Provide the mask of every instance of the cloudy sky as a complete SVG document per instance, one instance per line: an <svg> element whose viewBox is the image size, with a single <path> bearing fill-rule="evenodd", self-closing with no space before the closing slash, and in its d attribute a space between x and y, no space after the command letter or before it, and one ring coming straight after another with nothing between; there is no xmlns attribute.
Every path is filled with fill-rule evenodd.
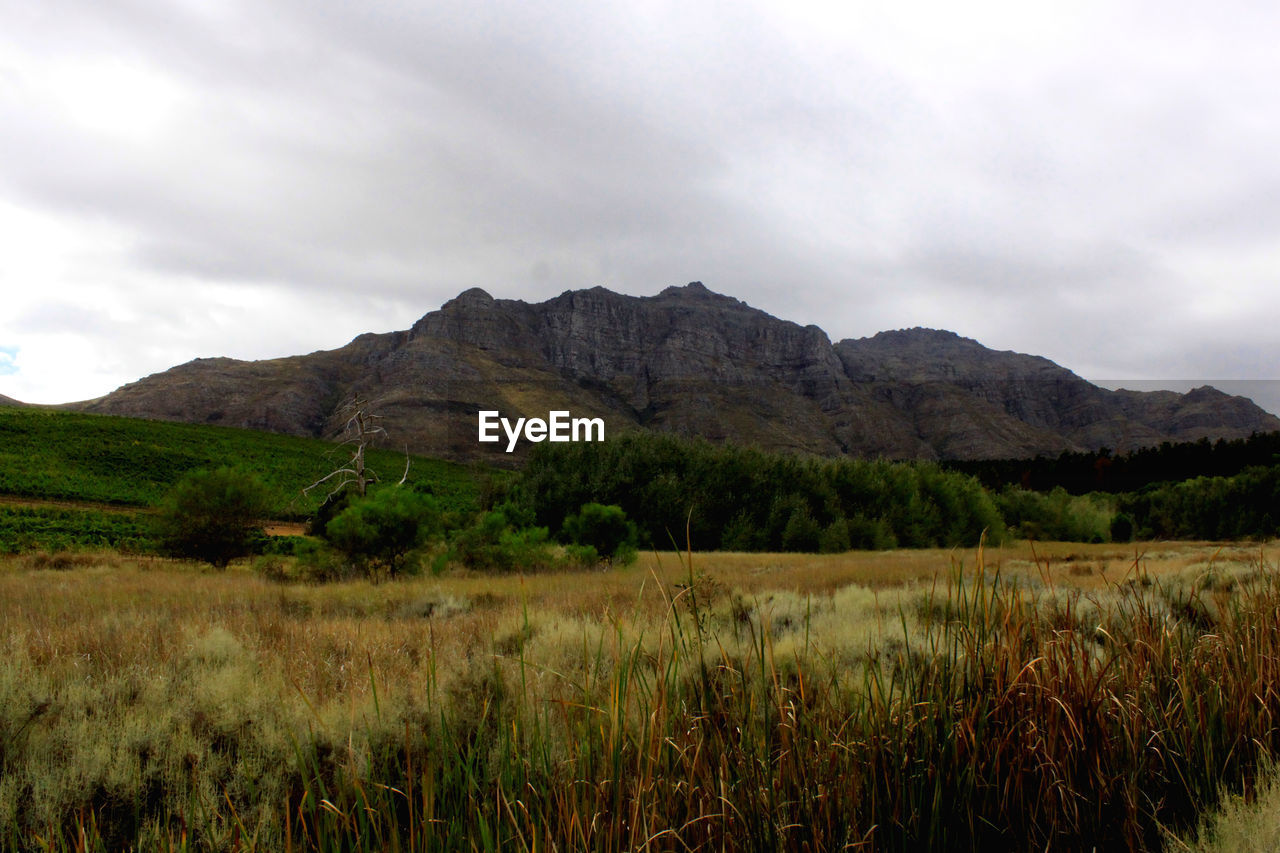
<svg viewBox="0 0 1280 853"><path fill-rule="evenodd" d="M197 356L264 358L338 347L360 332L401 329L469 286L532 302L594 284L640 296L695 279L785 319L822 326L834 340L916 325L951 329L993 347L1045 355L1087 377L1115 379L1275 379L1280 343L1280 6L1270 2L913 2L559 2L275 0L0 0L0 394L35 403L84 399Z"/></svg>

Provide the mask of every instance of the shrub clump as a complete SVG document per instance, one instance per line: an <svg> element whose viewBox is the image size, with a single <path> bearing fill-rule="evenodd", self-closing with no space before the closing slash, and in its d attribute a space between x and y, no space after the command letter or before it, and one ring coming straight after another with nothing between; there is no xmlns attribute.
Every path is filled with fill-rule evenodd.
<svg viewBox="0 0 1280 853"><path fill-rule="evenodd" d="M440 510L431 497L409 489L396 487L379 490L366 497L351 502L326 523L323 537L366 574L396 576L414 567L417 550L430 539L440 533Z"/></svg>
<svg viewBox="0 0 1280 853"><path fill-rule="evenodd" d="M172 555L205 561L224 570L232 559L251 553L253 542L262 538L262 521L269 513L271 502L268 490L256 473L225 466L215 469L198 469L183 476L161 502L155 521L156 537L163 549Z"/></svg>
<svg viewBox="0 0 1280 853"><path fill-rule="evenodd" d="M608 505L592 502L583 505L579 512L566 517L562 527L562 538L572 545L593 549L598 558L626 564L635 559L638 534L636 527L627 517L625 511L617 505ZM574 554L581 555L586 552L578 549Z"/></svg>
<svg viewBox="0 0 1280 853"><path fill-rule="evenodd" d="M457 532L451 541L450 558L470 568L503 572L547 570L554 567L557 563L547 527L515 526L504 509L496 509L481 515L474 524Z"/></svg>

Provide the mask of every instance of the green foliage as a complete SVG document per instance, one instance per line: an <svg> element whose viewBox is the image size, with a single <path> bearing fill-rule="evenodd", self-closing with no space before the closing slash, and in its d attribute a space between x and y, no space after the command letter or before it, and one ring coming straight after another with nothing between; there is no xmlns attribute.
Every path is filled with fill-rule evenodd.
<svg viewBox="0 0 1280 853"><path fill-rule="evenodd" d="M1005 526L992 499L973 478L926 464L845 459L823 460L767 453L750 449L640 432L595 443L542 444L535 448L513 491L513 500L536 515L536 523L557 530L586 503L618 505L637 526L641 544L659 547L684 546L687 538L695 549L815 551L826 547L843 547L843 538L833 526L846 519L851 547L934 546L974 545L986 529L992 542L999 541Z"/></svg>
<svg viewBox="0 0 1280 853"><path fill-rule="evenodd" d="M584 504L578 513L566 517L562 529L563 538L573 544L592 547L599 557L611 559L620 554L634 553L637 537L636 527L628 520L624 511L616 505L605 505L593 502Z"/></svg>
<svg viewBox="0 0 1280 853"><path fill-rule="evenodd" d="M582 569L596 567L600 565L603 559L601 554L593 547L589 545L577 545L571 544L564 547L563 561L566 567ZM609 562L618 563L632 562L636 555L635 549L620 549L617 555Z"/></svg>
<svg viewBox="0 0 1280 853"><path fill-rule="evenodd" d="M996 496L996 502L1008 526L1022 537L1030 539L1087 542L1104 542L1112 539L1112 523L1115 512L1115 499L1109 495L1097 494L1074 496L1059 486L1046 494L1009 486Z"/></svg>
<svg viewBox="0 0 1280 853"><path fill-rule="evenodd" d="M99 509L77 509L56 507L0 505L0 553L20 553L37 549L58 550L77 548L109 548L137 552L151 549L150 525L139 513L131 511L107 511Z"/></svg>
<svg viewBox="0 0 1280 853"><path fill-rule="evenodd" d="M156 506L168 490L189 470L235 464L257 472L270 491L269 516L276 518L307 518L325 497L322 492L303 498L299 490L333 470L335 445L325 441L229 427L175 423L39 409L0 407L0 494L50 499L90 501L140 506ZM474 511L479 473L453 463L413 456L408 482L415 485L429 484L443 510ZM398 472L404 468L404 454L375 448L368 451L368 465L382 472ZM507 475L492 474L497 484Z"/></svg>
<svg viewBox="0 0 1280 853"><path fill-rule="evenodd" d="M503 572L544 570L555 566L557 561L551 546L548 530L544 527L513 528L502 509L481 514L473 525L456 532L450 543L452 559L470 568Z"/></svg>
<svg viewBox="0 0 1280 853"><path fill-rule="evenodd" d="M1205 477L1148 488L1134 494L1122 496L1119 502L1120 509L1132 518L1135 526L1150 537L1206 539L1271 538L1280 534L1280 465L1248 469L1232 477Z"/></svg>
<svg viewBox="0 0 1280 853"><path fill-rule="evenodd" d="M1097 491L1116 493L1133 492L1158 483L1179 482L1196 478L1233 476L1253 467L1280 464L1280 432L1254 434L1246 439L1210 441L1206 438L1191 442L1164 442L1157 446L1138 449L1125 454L1114 454L1107 448L1086 452L1065 452L1056 457L1009 460L957 460L946 462L947 467L977 476L987 487L997 491L1007 485L1019 485L1026 489L1046 492L1059 486L1076 495Z"/></svg>
<svg viewBox="0 0 1280 853"><path fill-rule="evenodd" d="M329 522L350 505L352 499L356 497L355 488L345 488L328 495L323 499L313 515L307 520L306 531L309 535L318 536L323 536Z"/></svg>
<svg viewBox="0 0 1280 853"><path fill-rule="evenodd" d="M870 519L858 512L848 522L848 527L851 547L864 550L889 550L898 547L897 540L889 523L883 518Z"/></svg>
<svg viewBox="0 0 1280 853"><path fill-rule="evenodd" d="M270 508L267 489L258 476L242 469L222 467L213 470L198 469L183 476L164 498L155 519L156 536L162 547L173 555L202 560L224 569L231 559L250 553L250 544L256 536L261 536L261 525Z"/></svg>
<svg viewBox="0 0 1280 853"><path fill-rule="evenodd" d="M313 538L305 538L294 546L296 572L301 578L316 582L334 581L350 578L356 576L356 568L349 560L344 560L341 554L322 540Z"/></svg>
<svg viewBox="0 0 1280 853"><path fill-rule="evenodd" d="M325 525L324 538L368 573L373 574L381 570L392 576L400 574L410 565L410 555L432 537L440 534L440 510L431 497L403 487L389 487L373 491L366 497L352 500Z"/></svg>
<svg viewBox="0 0 1280 853"><path fill-rule="evenodd" d="M819 551L823 553L841 553L851 550L852 542L849 531L849 524L844 518L838 518L823 530L819 538Z"/></svg>
<svg viewBox="0 0 1280 853"><path fill-rule="evenodd" d="M787 551L812 553L817 551L822 531L817 521L811 516L807 506L797 506L791 513L782 532L781 540L782 550Z"/></svg>

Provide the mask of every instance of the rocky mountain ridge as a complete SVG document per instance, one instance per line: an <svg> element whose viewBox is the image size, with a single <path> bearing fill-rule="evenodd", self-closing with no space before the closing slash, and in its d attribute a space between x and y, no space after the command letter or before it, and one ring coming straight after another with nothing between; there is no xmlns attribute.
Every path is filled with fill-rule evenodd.
<svg viewBox="0 0 1280 853"><path fill-rule="evenodd" d="M361 335L340 349L270 360L200 359L150 376L80 406L87 411L247 427L331 438L342 428L341 405L356 394L375 402L394 443L425 454L512 464L503 448L477 442L477 411L495 408L508 417L544 417L551 409L567 409L576 417L604 417L607 435L630 429L654 429L797 452L916 458L1005 458L1107 447L1122 450L1168 441L1239 437L1280 428L1280 420L1245 399L1204 388L1188 393L1107 391L1042 357L995 351L950 332L912 328L833 344L821 328L786 322L696 282L648 297L623 296L600 287L563 293L540 304L494 298L480 288L469 289L401 332Z"/></svg>

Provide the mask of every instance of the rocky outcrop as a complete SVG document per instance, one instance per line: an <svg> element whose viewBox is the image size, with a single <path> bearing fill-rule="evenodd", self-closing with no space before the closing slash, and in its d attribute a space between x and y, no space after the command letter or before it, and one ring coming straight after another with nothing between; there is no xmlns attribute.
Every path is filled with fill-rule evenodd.
<svg viewBox="0 0 1280 853"><path fill-rule="evenodd" d="M601 288L568 292L539 304L495 298L477 287L464 292L401 333L360 336L341 349L267 361L201 359L140 380L81 407L91 411L241 426L305 435L334 436L341 429L340 406L356 394L374 400L395 443L423 453L508 464L516 460L494 445L477 443L476 414L481 409L497 409L507 416L543 416L552 409L567 409L577 416L605 418L608 431L654 429L797 452L920 458L1017 457L1106 446L1119 450L1170 440L1241 436L1280 428L1280 422L1246 400L1203 387L1186 395L1103 390L1044 358L992 350L949 332L915 328L832 344L822 329L785 322L695 282L648 297L623 296Z"/></svg>

